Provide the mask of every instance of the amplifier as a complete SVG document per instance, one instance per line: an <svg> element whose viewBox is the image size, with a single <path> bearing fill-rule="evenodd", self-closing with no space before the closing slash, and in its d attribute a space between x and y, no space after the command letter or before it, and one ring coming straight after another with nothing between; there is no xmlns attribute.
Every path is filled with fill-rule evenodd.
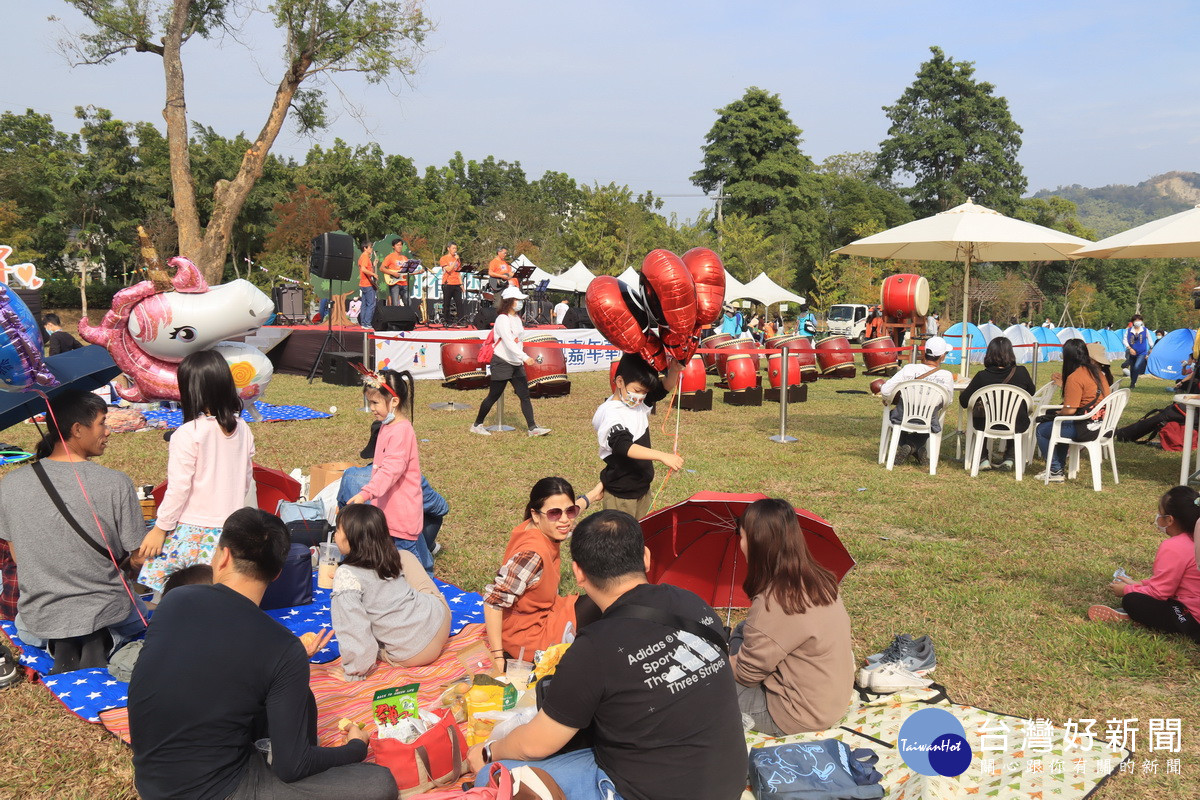
<svg viewBox="0 0 1200 800"><path fill-rule="evenodd" d="M362 352L327 352L324 356L322 367L322 379L324 383L342 386L360 386L362 382L362 376L350 365L354 363L362 364L363 360Z"/></svg>

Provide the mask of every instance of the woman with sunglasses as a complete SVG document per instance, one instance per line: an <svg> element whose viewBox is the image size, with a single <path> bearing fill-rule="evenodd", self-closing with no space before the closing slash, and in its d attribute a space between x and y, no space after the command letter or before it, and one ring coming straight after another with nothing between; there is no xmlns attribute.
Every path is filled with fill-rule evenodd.
<svg viewBox="0 0 1200 800"><path fill-rule="evenodd" d="M487 641L492 657L502 666L506 657L520 657L523 648L525 660L532 660L533 652L563 641L564 634L576 630L576 596L562 597L559 593L561 543L571 534L581 510L591 504L585 496L576 500L574 490L564 478L547 477L538 481L531 490L524 521L513 530L500 568L493 582L484 591L484 616Z"/></svg>

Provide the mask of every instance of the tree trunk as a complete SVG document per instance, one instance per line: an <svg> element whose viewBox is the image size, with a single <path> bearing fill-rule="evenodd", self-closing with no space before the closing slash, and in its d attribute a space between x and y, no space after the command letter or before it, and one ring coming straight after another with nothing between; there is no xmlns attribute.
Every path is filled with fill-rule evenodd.
<svg viewBox="0 0 1200 800"><path fill-rule="evenodd" d="M163 113L166 122L173 198L173 214L177 226L179 253L194 260L208 279L212 279L208 267L202 259L202 238L195 196L195 185L190 162L189 141L183 69L181 58L182 39L187 23L191 0L175 0L170 20L164 38L162 55L165 75L166 103Z"/></svg>

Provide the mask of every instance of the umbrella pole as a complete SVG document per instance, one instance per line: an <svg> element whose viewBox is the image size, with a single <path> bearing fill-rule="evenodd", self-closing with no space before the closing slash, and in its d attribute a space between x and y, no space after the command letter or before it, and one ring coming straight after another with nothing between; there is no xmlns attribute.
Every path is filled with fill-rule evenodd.
<svg viewBox="0 0 1200 800"><path fill-rule="evenodd" d="M963 297L963 305L961 331L962 338L961 353L960 376L965 379L968 371L968 346L969 338L968 334L969 298L969 281L971 257L971 250L968 246L965 257Z"/></svg>

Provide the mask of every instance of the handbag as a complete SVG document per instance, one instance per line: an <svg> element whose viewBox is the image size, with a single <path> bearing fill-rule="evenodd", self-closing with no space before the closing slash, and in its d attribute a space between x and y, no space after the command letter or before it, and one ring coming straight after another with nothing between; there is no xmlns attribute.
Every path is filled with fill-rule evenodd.
<svg viewBox="0 0 1200 800"><path fill-rule="evenodd" d="M405 798L453 783L470 771L466 758L468 748L464 736L456 724L452 713L447 708L436 711L439 722L410 744L394 739L381 739L374 734L371 738L371 748L375 755L376 763L390 770L400 791L400 797ZM508 784L507 797L511 797L511 778L505 774Z"/></svg>
<svg viewBox="0 0 1200 800"><path fill-rule="evenodd" d="M853 749L835 738L812 742L795 743L752 749L749 757L750 783L755 797L776 800L847 800L853 798L873 799L883 797L882 774L874 767L880 756L868 748Z"/></svg>
<svg viewBox="0 0 1200 800"><path fill-rule="evenodd" d="M283 499L279 502L275 514L286 524L297 521L315 521L327 519L325 505L319 498L315 500L291 502Z"/></svg>
<svg viewBox="0 0 1200 800"><path fill-rule="evenodd" d="M478 364L485 365L489 364L494 356L495 346L495 333L493 328L484 339L477 356Z"/></svg>
<svg viewBox="0 0 1200 800"><path fill-rule="evenodd" d="M313 592L313 572L311 552L307 546L292 542L282 570L278 577L268 585L260 604L260 609L269 610L306 605L312 602Z"/></svg>

